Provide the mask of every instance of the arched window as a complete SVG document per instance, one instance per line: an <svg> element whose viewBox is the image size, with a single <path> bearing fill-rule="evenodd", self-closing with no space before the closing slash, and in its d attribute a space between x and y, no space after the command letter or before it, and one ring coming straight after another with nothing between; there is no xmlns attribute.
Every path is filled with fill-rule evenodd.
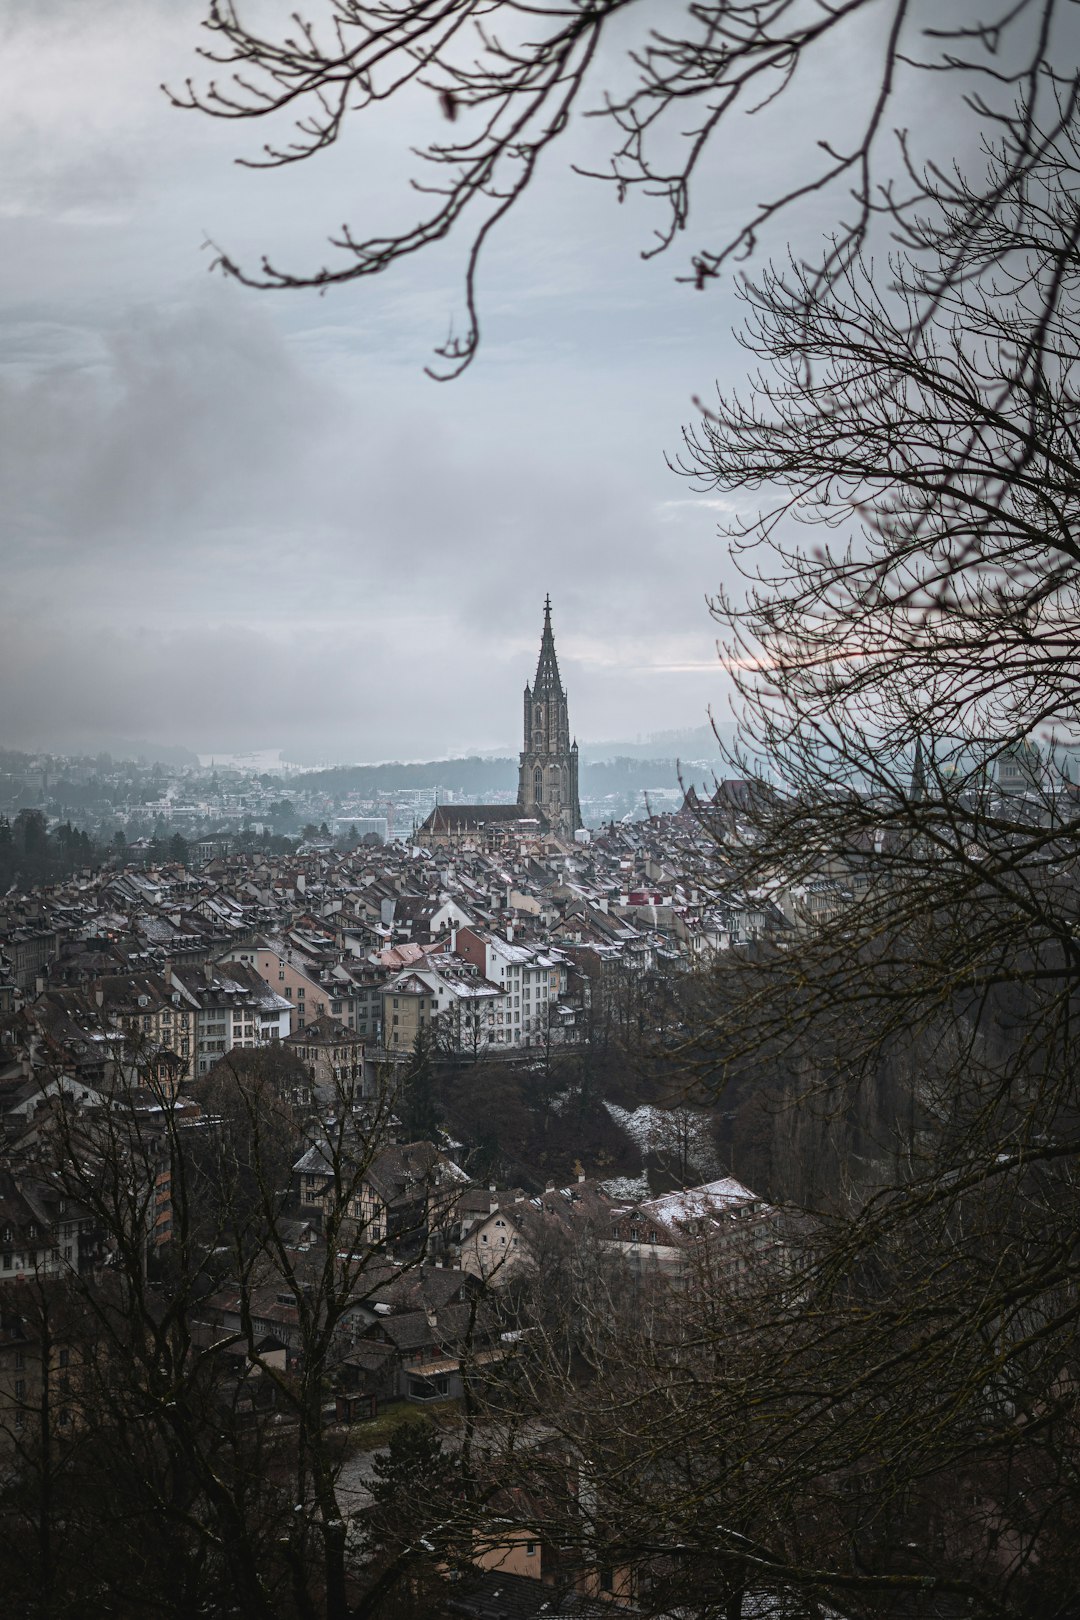
<svg viewBox="0 0 1080 1620"><path fill-rule="evenodd" d="M536 767L534 774L534 796L537 801L541 801L543 794L543 775L541 767Z"/></svg>

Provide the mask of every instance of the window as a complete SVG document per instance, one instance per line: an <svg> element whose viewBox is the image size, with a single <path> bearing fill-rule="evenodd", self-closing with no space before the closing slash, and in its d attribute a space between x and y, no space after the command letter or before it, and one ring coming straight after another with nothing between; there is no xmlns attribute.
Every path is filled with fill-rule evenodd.
<svg viewBox="0 0 1080 1620"><path fill-rule="evenodd" d="M24 1350L20 1349L16 1351L15 1360L15 1366L17 1370L22 1370L25 1366L25 1354Z"/></svg>
<svg viewBox="0 0 1080 1620"><path fill-rule="evenodd" d="M15 1399L20 1402L24 1401L26 1396L26 1381L21 1379L15 1382L14 1390L15 1392Z"/></svg>

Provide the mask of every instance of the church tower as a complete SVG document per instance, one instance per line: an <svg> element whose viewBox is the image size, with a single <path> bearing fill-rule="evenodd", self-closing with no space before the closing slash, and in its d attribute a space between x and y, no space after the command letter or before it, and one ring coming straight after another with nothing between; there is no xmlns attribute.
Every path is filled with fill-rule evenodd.
<svg viewBox="0 0 1080 1620"><path fill-rule="evenodd" d="M554 832L569 839L582 826L578 787L578 746L570 739L567 698L561 683L552 632L550 595L545 598L544 622L538 665L532 687L526 686L524 696L524 744L520 759L518 806L522 816L542 816Z"/></svg>

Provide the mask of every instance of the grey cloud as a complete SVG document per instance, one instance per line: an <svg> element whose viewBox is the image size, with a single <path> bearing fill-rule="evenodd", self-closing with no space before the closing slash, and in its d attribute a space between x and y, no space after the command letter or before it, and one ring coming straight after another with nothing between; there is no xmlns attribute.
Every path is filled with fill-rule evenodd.
<svg viewBox="0 0 1080 1620"><path fill-rule="evenodd" d="M10 514L34 511L37 522L67 537L72 548L92 542L108 546L134 534L145 540L150 531L198 530L213 514L229 517L260 499L278 503L291 485L289 465L301 452L307 433L319 434L319 402L269 323L220 294L169 313L141 310L126 325L106 334L98 366L59 364L30 380L7 380L0 389L3 428L0 469L4 508Z"/></svg>
<svg viewBox="0 0 1080 1620"><path fill-rule="evenodd" d="M6 738L108 731L233 748L257 732L264 745L319 738L322 753L443 751L515 741L521 685L531 669L542 593L555 593L565 665L583 735L616 732L630 693L609 678L613 656L633 669L672 661L672 639L685 634L688 607L701 615L679 656L700 656L709 639L697 581L715 549L708 524L662 522L656 499L670 481L646 434L634 477L620 464L628 417L616 409L602 423L572 370L557 401L526 367L459 394L464 409L449 418L422 389L384 372L348 393L235 289L210 286L167 310L140 310L102 335L95 365L58 362L0 387L0 544L19 624L5 639ZM704 712L701 681L689 705L670 680L631 705L655 727Z"/></svg>
<svg viewBox="0 0 1080 1620"><path fill-rule="evenodd" d="M219 748L309 741L327 755L439 752L516 742L522 684L534 665L542 594L550 589L574 724L583 738L697 723L718 694L705 596L728 571L711 510L692 502L664 466L695 392L733 365L726 293L702 301L674 282L677 262L639 263L652 219L560 171L569 149L544 169L531 211L501 238L482 275L486 346L479 368L449 390L432 387L420 370L456 304L455 252L402 268L405 274L327 297L261 298L199 275L204 232L247 254L265 247L301 263L321 256L320 231L348 216L373 221L392 185L397 123L376 147L347 145L322 164L267 178L230 167L253 133L168 111L156 83L183 76L203 5L155 0L50 1L23 16L20 52L33 71L0 111L0 145L29 164L0 228L0 552L5 574L0 740L47 741L79 727ZM707 230L738 203L729 186L700 224Z"/></svg>

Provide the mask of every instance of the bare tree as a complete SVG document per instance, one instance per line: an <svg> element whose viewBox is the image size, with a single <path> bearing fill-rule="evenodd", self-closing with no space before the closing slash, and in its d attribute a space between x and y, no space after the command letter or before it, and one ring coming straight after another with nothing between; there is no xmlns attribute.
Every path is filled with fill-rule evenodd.
<svg viewBox="0 0 1080 1620"><path fill-rule="evenodd" d="M738 498L742 513L730 535L748 578L747 595L715 603L745 725L731 765L762 779L716 863L721 886L800 895L843 873L843 899L818 912L792 907L797 924L784 940L733 953L717 973L712 1019L696 1043L716 1079L751 1059L786 1092L789 1107L845 1135L849 1150L822 1203L787 1314L762 1309L762 1344L778 1346L746 1397L759 1402L776 1467L762 1471L757 1524L769 1521L773 1490L814 1531L809 1560L755 1546L754 1558L839 1599L931 1582L986 1614L1064 1613L1076 1571L1067 1540L1079 1510L1066 1439L1075 1421L1077 1054L1078 807L1066 756L1076 740L1077 550L1077 140L1072 110L1025 172L1011 131L990 155L985 183L939 194L937 219L891 267L891 287L858 259L814 293L799 266L766 273L748 292L750 344L762 365L743 397L724 396L687 437L686 471ZM972 230L981 197L997 202Z"/></svg>
<svg viewBox="0 0 1080 1620"><path fill-rule="evenodd" d="M276 28L259 24L236 0L212 0L206 22L212 40L203 53L220 75L172 94L175 103L219 118L264 123L273 131L249 166L278 167L312 159L343 138L358 114L375 117L385 102L409 101L420 170L413 189L429 202L414 225L384 232L345 225L329 240L335 259L314 271L242 267L223 249L215 262L229 275L257 287L326 287L377 274L451 236L464 242L464 321L438 350L434 377L455 377L471 362L479 344L478 267L489 237L524 197L540 163L583 114L605 119L611 131L610 155L594 176L611 183L619 200L639 192L659 210L647 256L663 252L686 230L705 158L723 134L735 136L740 113L766 118L778 99L786 107L795 82L817 72L826 80L849 49L866 52L869 94L850 97L850 112L794 134L786 128L787 152L812 154L794 180L787 177L722 240L694 248L683 278L699 289L753 252L762 232L795 203L825 193L843 217L811 284L824 286L853 261L879 214L904 238L918 237L927 207L935 210L956 185L951 152L915 150L893 120L907 116L905 97L913 77L933 72L959 114L964 105L1009 136L1021 179L1069 120L1076 92L1076 65L1064 0L991 1L952 24L906 0L796 5L790 0L709 0L659 7L642 0L598 0L539 8L523 0L330 0ZM966 230L974 237L1002 200L992 186L980 194ZM970 248L961 234L941 285L955 282ZM612 81L609 36L625 64ZM424 99L437 123L424 127Z"/></svg>
<svg viewBox="0 0 1080 1620"><path fill-rule="evenodd" d="M115 1097L97 1111L60 1107L41 1136L42 1164L102 1239L94 1267L45 1281L22 1297L35 1316L25 1335L37 1372L6 1419L17 1444L6 1524L29 1523L50 1581L41 1611L94 1614L228 1612L260 1620L291 1614L307 1620L343 1620L365 1611L364 1574L347 1530L352 1504L341 1488L342 1442L324 1410L353 1343L353 1314L388 1277L406 1274L400 1241L390 1264L391 1233L374 1227L362 1191L371 1164L385 1143L391 1093L368 1100L361 1120L343 1090L336 1120L297 1125L282 1074L245 1061L204 1089L221 1110L194 1122L181 1100ZM296 1154L308 1142L319 1154L321 1191L315 1242L298 1239L288 1180L287 1129ZM17 1537L8 1562L25 1570Z"/></svg>

